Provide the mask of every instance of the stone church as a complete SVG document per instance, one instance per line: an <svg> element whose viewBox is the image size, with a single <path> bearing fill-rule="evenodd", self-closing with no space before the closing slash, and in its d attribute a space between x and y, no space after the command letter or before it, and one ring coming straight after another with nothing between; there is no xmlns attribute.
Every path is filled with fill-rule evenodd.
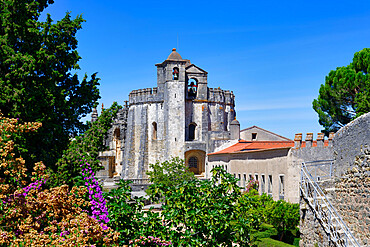
<svg viewBox="0 0 370 247"><path fill-rule="evenodd" d="M240 137L240 123L236 120L235 103L235 97L232 91L208 87L207 72L181 56L174 48L169 56L161 63L156 64L157 70L157 87L134 90L129 94L129 100L118 114L106 140L106 144L110 149L101 153L100 158L105 169L98 174L102 178L120 177L124 179L145 179L150 164L167 160L173 157L179 157L185 160L186 164L195 175L202 177L206 174L206 166L207 154L213 152L222 145L229 145L238 141ZM91 118L93 122L97 117L97 113L95 108Z"/></svg>

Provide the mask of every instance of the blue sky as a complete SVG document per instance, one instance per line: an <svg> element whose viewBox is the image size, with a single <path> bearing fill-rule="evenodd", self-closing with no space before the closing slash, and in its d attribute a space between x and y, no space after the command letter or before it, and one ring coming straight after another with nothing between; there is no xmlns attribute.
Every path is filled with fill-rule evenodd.
<svg viewBox="0 0 370 247"><path fill-rule="evenodd" d="M172 48L177 47L181 56L207 71L209 87L219 87L233 91L236 97L237 117L243 129L255 125L293 139L295 133L320 132L317 115L312 108L312 102L318 95L319 88L329 71L349 64L355 52L369 46L370 38L370 1L244 1L137 1L57 0L45 12L50 13L53 20L60 20L69 10L73 18L81 13L86 21L77 36L79 41L78 50L81 56L79 75L97 73L100 78L101 103L109 107L113 101L123 104L131 90L156 86L156 68L153 64L163 62L170 53Z"/></svg>

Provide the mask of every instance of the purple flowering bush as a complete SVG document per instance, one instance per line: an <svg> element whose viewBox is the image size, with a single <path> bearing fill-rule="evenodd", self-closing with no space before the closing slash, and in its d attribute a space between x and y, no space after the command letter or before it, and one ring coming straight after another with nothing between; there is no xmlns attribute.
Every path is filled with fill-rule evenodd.
<svg viewBox="0 0 370 247"><path fill-rule="evenodd" d="M36 163L33 168L32 177L27 174L26 161L15 154L15 144L13 140L15 136L27 132L35 131L42 124L32 123L19 124L17 119L11 119L3 117L0 112L0 238L0 247L13 246L115 246L118 240L119 234L105 225L104 210L104 202L96 196L99 192L92 176L88 176L87 181L92 185L88 188L75 186L71 188L66 185L43 189L43 185L49 178L45 165L41 162ZM95 214L95 218L88 214L86 210L92 206L90 201L84 199L89 190L94 191L91 195L91 200L101 210Z"/></svg>
<svg viewBox="0 0 370 247"><path fill-rule="evenodd" d="M89 163L85 160L80 160L81 164L80 165L82 171L82 175L85 182L84 184L88 190L88 198L91 204L91 211L92 217L100 222L103 229L109 228L105 225L109 222L109 215L105 200L103 196L102 190L99 184Z"/></svg>

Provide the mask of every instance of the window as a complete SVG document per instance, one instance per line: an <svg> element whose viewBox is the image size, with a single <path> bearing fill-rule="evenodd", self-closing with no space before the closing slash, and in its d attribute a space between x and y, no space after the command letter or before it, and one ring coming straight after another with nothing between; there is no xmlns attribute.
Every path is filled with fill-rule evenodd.
<svg viewBox="0 0 370 247"><path fill-rule="evenodd" d="M158 123L154 122L152 124L153 131L152 129L152 139L155 140L157 139L157 124Z"/></svg>
<svg viewBox="0 0 370 247"><path fill-rule="evenodd" d="M187 90L188 94L188 97L193 98L195 98L197 94L197 90L198 84L197 80L193 78L192 78L188 80L188 86Z"/></svg>
<svg viewBox="0 0 370 247"><path fill-rule="evenodd" d="M284 175L280 175L279 178L279 199L284 199Z"/></svg>
<svg viewBox="0 0 370 247"><path fill-rule="evenodd" d="M241 174L238 174L238 180L239 178L238 185L240 188L241 184Z"/></svg>
<svg viewBox="0 0 370 247"><path fill-rule="evenodd" d="M252 133L252 141L256 141L257 139L257 133Z"/></svg>
<svg viewBox="0 0 370 247"><path fill-rule="evenodd" d="M246 188L247 183L246 185L247 182L247 178L246 174L243 174L243 183L244 191Z"/></svg>
<svg viewBox="0 0 370 247"><path fill-rule="evenodd" d="M265 193L265 175L262 174L261 177L261 193Z"/></svg>
<svg viewBox="0 0 370 247"><path fill-rule="evenodd" d="M252 174L249 174L249 181L252 181L253 179L253 178Z"/></svg>
<svg viewBox="0 0 370 247"><path fill-rule="evenodd" d="M189 126L189 135L188 139L191 141L193 141L195 138L195 133L196 125L195 123L191 123Z"/></svg>
<svg viewBox="0 0 370 247"><path fill-rule="evenodd" d="M176 67L173 68L173 74L172 72L173 76L173 80L178 80L179 78L179 69Z"/></svg>
<svg viewBox="0 0 370 247"><path fill-rule="evenodd" d="M257 191L259 191L259 181L258 174L255 174L255 179L257 183Z"/></svg>
<svg viewBox="0 0 370 247"><path fill-rule="evenodd" d="M272 175L268 175L268 195L271 195L272 197Z"/></svg>
<svg viewBox="0 0 370 247"><path fill-rule="evenodd" d="M189 163L189 168L197 168L198 161L196 157L192 156L194 157L190 157L189 160L188 165Z"/></svg>

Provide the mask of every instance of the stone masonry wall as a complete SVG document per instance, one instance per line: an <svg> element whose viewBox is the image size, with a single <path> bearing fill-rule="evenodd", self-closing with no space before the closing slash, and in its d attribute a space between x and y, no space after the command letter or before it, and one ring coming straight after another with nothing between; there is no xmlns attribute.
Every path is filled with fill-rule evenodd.
<svg viewBox="0 0 370 247"><path fill-rule="evenodd" d="M350 169L354 164L355 157L361 154L362 150L370 146L370 113L367 113L354 120L342 128L336 133L333 141L334 143L335 169L335 176L339 177L347 171L349 167Z"/></svg>
<svg viewBox="0 0 370 247"><path fill-rule="evenodd" d="M333 201L333 205L351 230L357 240L361 246L370 246L370 150L363 150L363 154L356 156L351 169L349 169L342 177L335 180L335 197Z"/></svg>
<svg viewBox="0 0 370 247"><path fill-rule="evenodd" d="M339 130L334 137L334 157L335 189L333 205L342 217L361 246L370 246L370 113L367 113L351 122Z"/></svg>
<svg viewBox="0 0 370 247"><path fill-rule="evenodd" d="M342 218L358 242L360 246L370 246L370 146L370 112L351 122L339 130L335 135L333 140L332 157L334 157L334 163L333 167L334 175L333 179L321 183L320 186L330 201L333 206ZM310 208L305 204L305 200L301 197L301 215L300 230L302 234L300 246L329 246L326 235L319 223L315 218Z"/></svg>

